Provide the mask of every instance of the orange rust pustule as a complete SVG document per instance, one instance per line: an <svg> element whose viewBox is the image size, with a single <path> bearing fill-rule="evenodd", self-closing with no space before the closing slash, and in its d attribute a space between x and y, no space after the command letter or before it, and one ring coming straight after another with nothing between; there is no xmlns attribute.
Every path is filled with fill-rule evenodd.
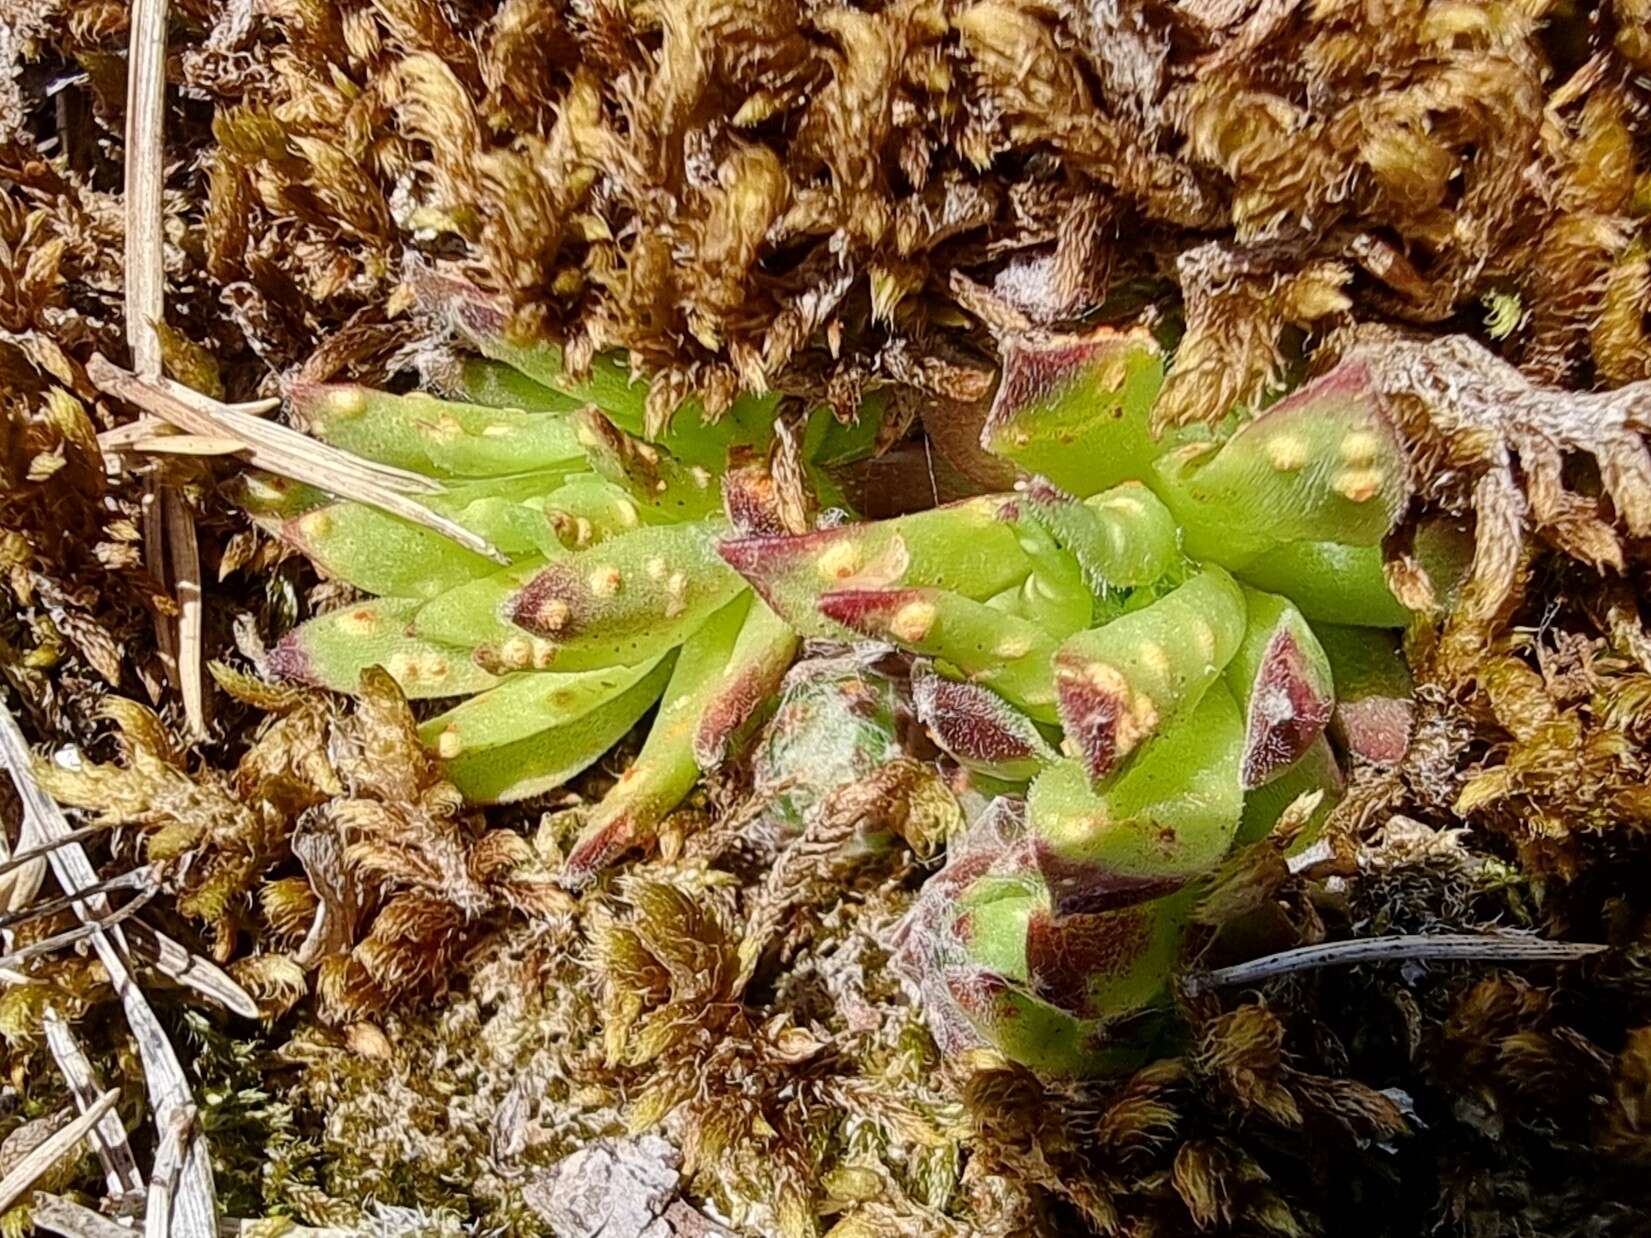
<svg viewBox="0 0 1651 1238"><path fill-rule="evenodd" d="M580 632L588 619L586 589L577 569L568 562L549 564L532 577L510 601L508 615L510 622L528 632L552 640L563 639Z"/></svg>

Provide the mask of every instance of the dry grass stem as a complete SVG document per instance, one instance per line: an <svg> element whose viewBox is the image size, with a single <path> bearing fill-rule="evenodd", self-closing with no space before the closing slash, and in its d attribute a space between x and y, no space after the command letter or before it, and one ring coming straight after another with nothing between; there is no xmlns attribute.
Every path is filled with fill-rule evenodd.
<svg viewBox="0 0 1651 1238"><path fill-rule="evenodd" d="M155 1014L133 978L123 956L124 938L117 928L91 927L90 940L120 1000L137 1045L157 1126L164 1133L174 1113L183 1110L193 1111L188 1084L180 1063ZM21 846L35 847L72 832L60 807L41 791L31 772L31 752L9 709L0 704L0 763L5 764L24 806ZM191 1140L182 1167L171 1232L178 1238L215 1238L217 1210L209 1154L204 1136ZM67 843L49 852L49 862L60 884L70 893L79 894L98 881L97 873L79 843ZM76 912L84 919L99 919L110 914L106 898L93 894L76 903Z"/></svg>
<svg viewBox="0 0 1651 1238"><path fill-rule="evenodd" d="M47 1007L43 1019L46 1043L82 1113L89 1112L105 1090L93 1065L70 1026L53 1007ZM108 1196L115 1200L142 1195L146 1188L118 1113L110 1111L91 1129L91 1138L104 1171Z"/></svg>
<svg viewBox="0 0 1651 1238"><path fill-rule="evenodd" d="M1375 962L1438 960L1536 961L1566 962L1602 952L1608 947L1600 944L1553 941L1510 933L1504 935L1482 934L1417 934L1326 943L1292 949L1239 964L1188 976L1185 989L1192 994L1328 967Z"/></svg>
<svg viewBox="0 0 1651 1238"><path fill-rule="evenodd" d="M175 390L120 369L100 356L93 356L87 367L90 378L106 391L160 417L195 436L211 439L237 439L244 445L242 454L253 465L293 480L320 487L340 497L368 504L444 535L464 547L504 565L509 560L491 542L408 497L408 492L435 493L440 487L423 477L368 463L348 453L324 445L285 426L260 420L221 405L209 411L204 397L185 401Z"/></svg>
<svg viewBox="0 0 1651 1238"><path fill-rule="evenodd" d="M44 1174L73 1149L111 1110L119 1098L119 1089L112 1089L100 1095L93 1104L62 1128L49 1136L22 1158L0 1182L0 1211L9 1208Z"/></svg>

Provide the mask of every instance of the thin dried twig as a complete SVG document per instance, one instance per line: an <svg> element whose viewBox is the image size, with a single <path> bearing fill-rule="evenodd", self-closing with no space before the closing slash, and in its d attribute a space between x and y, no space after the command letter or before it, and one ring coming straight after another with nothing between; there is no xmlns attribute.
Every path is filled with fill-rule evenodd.
<svg viewBox="0 0 1651 1238"><path fill-rule="evenodd" d="M61 932L29 943L8 953L0 954L0 968L9 968L53 952L114 928L134 915L152 900L158 889L141 892L119 909Z"/></svg>
<svg viewBox="0 0 1651 1238"><path fill-rule="evenodd" d="M64 1238L133 1238L134 1231L122 1226L100 1214L62 1197L47 1193L37 1193L33 1201L31 1220L34 1226L41 1231L60 1235Z"/></svg>
<svg viewBox="0 0 1651 1238"><path fill-rule="evenodd" d="M0 929L4 929L64 910L83 900L86 895L153 886L158 886L158 875L154 865L147 865L111 878L102 880L72 896L66 895L32 902L26 907L0 915Z"/></svg>
<svg viewBox="0 0 1651 1238"><path fill-rule="evenodd" d="M436 493L441 486L428 478L366 462L287 427L242 414L223 406L208 410L204 396L188 401L173 390L120 369L101 356L91 358L86 372L102 389L160 417L191 434L208 438L235 438L245 444L244 456L257 467L318 487L343 498L365 503L437 532L476 553L506 565L510 560L485 538L406 496L411 492Z"/></svg>
<svg viewBox="0 0 1651 1238"><path fill-rule="evenodd" d="M235 451L263 469L278 470L296 461L325 478L325 488L340 494L339 485L376 484L397 494L441 494L442 484L432 477L357 457L275 421L269 421L168 380L152 380L123 369L105 357L92 357L85 371L102 389L194 436L238 441ZM302 483L310 478L293 476Z"/></svg>
<svg viewBox="0 0 1651 1238"><path fill-rule="evenodd" d="M0 875L4 875L15 869L44 858L51 852L67 845L80 842L104 832L112 827L99 824L77 828L39 845L20 850L0 863Z"/></svg>
<svg viewBox="0 0 1651 1238"><path fill-rule="evenodd" d="M172 980L215 1002L230 1011L250 1019L260 1018L260 1012L256 1003L247 992L216 964L191 951L146 923L138 921L126 929L127 942L131 955Z"/></svg>
<svg viewBox="0 0 1651 1238"><path fill-rule="evenodd" d="M169 1238L173 1234L172 1221L175 1194L187 1149L191 1145L198 1114L193 1105L186 1105L174 1109L163 1127L155 1158L146 1208L145 1227L146 1238Z"/></svg>
<svg viewBox="0 0 1651 1238"><path fill-rule="evenodd" d="M169 572L179 612L179 676L186 719L191 736L201 740L207 736L207 700L204 687L204 594L198 540L192 515L180 494L169 486L161 491L163 522L166 533Z"/></svg>
<svg viewBox="0 0 1651 1238"><path fill-rule="evenodd" d="M1375 962L1434 960L1543 961L1570 961L1607 950L1603 944L1559 942L1511 934L1414 934L1320 944L1296 948L1237 965L1189 975L1183 983L1190 996L1217 989L1326 967Z"/></svg>
<svg viewBox="0 0 1651 1238"><path fill-rule="evenodd" d="M147 435L143 437L129 437L120 442L120 449L149 454L166 454L199 457L211 457L240 454L246 451L246 445L239 440L225 437L213 438L195 435L174 434L170 435Z"/></svg>
<svg viewBox="0 0 1651 1238"><path fill-rule="evenodd" d="M162 368L162 350L157 325L164 318L164 222L163 207L165 90L167 0L134 0L130 27L124 182L126 334L137 373L158 378ZM175 582L179 613L176 631L164 616L157 616L157 633L182 694L189 729L198 739L206 736L202 630L203 616L198 545L192 515L179 496L150 479L143 511L145 553L150 572L164 589L170 576Z"/></svg>
<svg viewBox="0 0 1651 1238"><path fill-rule="evenodd" d="M187 1081L176 1055L154 1013L133 978L123 956L125 938L120 929L97 927L89 937L119 999L136 1041L157 1126L164 1132L179 1109L193 1110ZM72 832L60 808L37 784L32 773L32 754L10 711L0 703L0 761L8 770L25 809L20 841L24 847L34 847ZM217 1209L209 1152L204 1134L189 1141L172 1215L173 1238L215 1238ZM60 885L76 894L97 881L97 873L79 843L68 843L49 852L49 861ZM85 921L109 915L107 899L93 893L74 905L77 913Z"/></svg>
<svg viewBox="0 0 1651 1238"><path fill-rule="evenodd" d="M104 1089L95 1068L71 1028L54 1007L47 1006L43 1020L46 1043L80 1110L84 1113L90 1109ZM146 1188L128 1141L124 1125L117 1112L109 1111L91 1130L94 1146L104 1170L108 1197L116 1200L142 1195Z"/></svg>
<svg viewBox="0 0 1651 1238"><path fill-rule="evenodd" d="M111 1089L97 1098L93 1105L26 1154L0 1182L0 1212L9 1208L45 1173L74 1148L114 1105L119 1097L118 1089Z"/></svg>

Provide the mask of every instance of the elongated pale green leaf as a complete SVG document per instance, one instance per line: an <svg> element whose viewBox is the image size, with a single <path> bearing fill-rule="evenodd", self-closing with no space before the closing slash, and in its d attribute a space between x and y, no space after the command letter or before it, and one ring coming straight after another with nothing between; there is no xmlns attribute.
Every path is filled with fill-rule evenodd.
<svg viewBox="0 0 1651 1238"><path fill-rule="evenodd" d="M565 863L561 880L573 887L584 883L622 853L651 839L660 820L688 794L702 772L695 755L695 740L703 717L716 709L727 687L727 673L750 602L743 597L706 619L684 643L662 695L660 709L637 758L596 808Z"/></svg>
<svg viewBox="0 0 1651 1238"><path fill-rule="evenodd" d="M931 588L845 590L826 594L820 601L821 611L832 621L853 632L937 659L955 668L963 676L988 687L1041 720L1053 721L1055 697L1051 660L1058 642L1036 624L954 593Z"/></svg>
<svg viewBox="0 0 1651 1238"><path fill-rule="evenodd" d="M645 527L614 537L589 550L550 560L507 602L504 617L526 634L549 644L547 666L565 671L634 663L650 658L683 641L742 590L742 581L720 559L715 548L726 527L719 523L702 522L694 524ZM502 655L503 648L477 652L486 666L490 655Z"/></svg>
<svg viewBox="0 0 1651 1238"><path fill-rule="evenodd" d="M574 674L532 673L515 676L421 725L420 736L443 759L446 775L467 798L480 803L514 801L553 789L591 765L634 725L656 700L669 672L669 657L641 665Z"/></svg>
<svg viewBox="0 0 1651 1238"><path fill-rule="evenodd" d="M274 534L306 555L325 574L373 594L430 599L460 584L495 573L499 565L462 547L442 535L361 504L340 502L316 507L269 527Z"/></svg>
<svg viewBox="0 0 1651 1238"><path fill-rule="evenodd" d="M410 621L420 603L413 599L383 598L360 603L313 618L288 635L270 653L270 669L279 676L341 692L356 692L362 670L376 665L385 669L410 700L469 695L495 686L497 679L472 662L468 649L438 644L409 635Z"/></svg>
<svg viewBox="0 0 1651 1238"><path fill-rule="evenodd" d="M697 765L703 770L711 770L721 764L744 731L772 700L801 643L795 633L761 599L751 598L720 685L699 716L691 744Z"/></svg>
<svg viewBox="0 0 1651 1238"><path fill-rule="evenodd" d="M715 476L703 466L683 464L666 450L626 433L605 416L594 410L585 410L573 416L577 436L593 471L624 491L640 506L671 520L699 520L721 511L721 488Z"/></svg>
<svg viewBox="0 0 1651 1238"><path fill-rule="evenodd" d="M584 455L566 415L446 401L424 393L394 395L355 385L299 384L290 391L291 404L312 434L352 453L387 464L439 476L489 477L532 472L579 463Z"/></svg>
<svg viewBox="0 0 1651 1238"><path fill-rule="evenodd" d="M1018 541L1013 524L1014 496L989 496L895 519L865 524L846 524L797 536L753 537L725 541L721 556L746 578L769 605L802 635L843 638L849 634L821 612L818 601L827 591L937 588L969 598L984 599L1020 584L1032 567Z"/></svg>

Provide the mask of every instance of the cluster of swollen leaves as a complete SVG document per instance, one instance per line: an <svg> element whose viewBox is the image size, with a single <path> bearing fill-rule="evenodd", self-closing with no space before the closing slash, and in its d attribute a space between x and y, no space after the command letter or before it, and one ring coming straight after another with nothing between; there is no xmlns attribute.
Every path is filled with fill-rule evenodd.
<svg viewBox="0 0 1651 1238"><path fill-rule="evenodd" d="M1195 888L1236 842L1265 835L1292 804L1326 813L1343 786L1329 738L1338 669L1351 681L1380 681L1408 614L1387 589L1380 547L1411 495L1405 451L1357 367L1335 370L1236 429L1156 437L1148 424L1163 367L1147 336L1109 334L1083 340L1011 347L984 441L1031 476L1017 489L891 520L726 542L721 551L774 610L805 636L888 643L916 657L916 712L939 746L999 796L952 849L949 865L929 882L903 931L899 958L921 990L928 1019L946 1049L987 1041L1035 1068L1084 1073L1115 1063L1120 1020L1148 1008L1172 970ZM1460 570L1449 539L1430 529L1417 536L1417 558L1436 577ZM1345 714L1353 746L1379 747L1391 718L1378 706Z"/></svg>
<svg viewBox="0 0 1651 1238"><path fill-rule="evenodd" d="M943 1043L990 1041L1027 1064L1070 1072L1106 1065L1098 1046L1158 995L1175 957L1197 878L1303 801L1327 811L1343 784L1329 738L1339 676L1365 698L1339 715L1349 748L1379 751L1405 716L1386 699L1406 610L1389 590L1382 546L1412 495L1408 459L1362 363L1342 365L1256 417L1159 433L1152 422L1163 357L1144 331L1012 343L982 445L1027 476L1018 488L880 522L808 526L806 492L833 497L826 466L867 448L875 417L850 432L822 412L793 428L776 421L776 400L747 400L710 425L697 412L662 420L617 365L599 359L589 380L572 381L556 355L518 349L463 300L454 318L491 359L466 363L450 380L468 403L335 385L295 388L294 409L316 435L365 457L442 481L432 506L505 552L508 567L383 513L264 477L247 481L243 500L258 519L332 575L378 597L314 618L279 645L272 664L286 676L354 692L365 669L383 665L411 698L464 697L420 730L461 792L478 802L517 799L561 786L660 704L640 755L592 812L562 874L575 885L649 834L767 705L803 637L894 645L914 659L916 713L941 749L998 798L961 840L908 921L901 953ZM1459 573L1458 546L1426 525L1411 539L1409 572L1426 580ZM769 730L765 746L796 740L784 715Z"/></svg>
<svg viewBox="0 0 1651 1238"><path fill-rule="evenodd" d="M442 486L427 506L486 540L496 559L390 514L279 478L253 474L242 481L238 500L265 529L307 555L324 573L375 597L315 617L287 636L271 655L272 669L287 678L348 692L358 692L363 670L382 665L410 699L463 698L420 726L454 786L474 802L509 802L555 789L588 767L659 705L641 753L592 813L563 873L571 880L593 873L651 830L725 754L777 685L794 656L798 638L718 556L718 545L729 536L804 527L808 495L833 493L823 467L866 452L877 431L875 409L847 428L823 408L805 419L787 420L779 396L740 400L712 424L692 405L663 426L621 363L602 357L584 382L568 378L556 353L516 351L460 312L459 323L512 362L471 361L451 377L458 399L392 394L353 385L299 384L290 393L292 410L313 435L379 464L435 478Z"/></svg>

